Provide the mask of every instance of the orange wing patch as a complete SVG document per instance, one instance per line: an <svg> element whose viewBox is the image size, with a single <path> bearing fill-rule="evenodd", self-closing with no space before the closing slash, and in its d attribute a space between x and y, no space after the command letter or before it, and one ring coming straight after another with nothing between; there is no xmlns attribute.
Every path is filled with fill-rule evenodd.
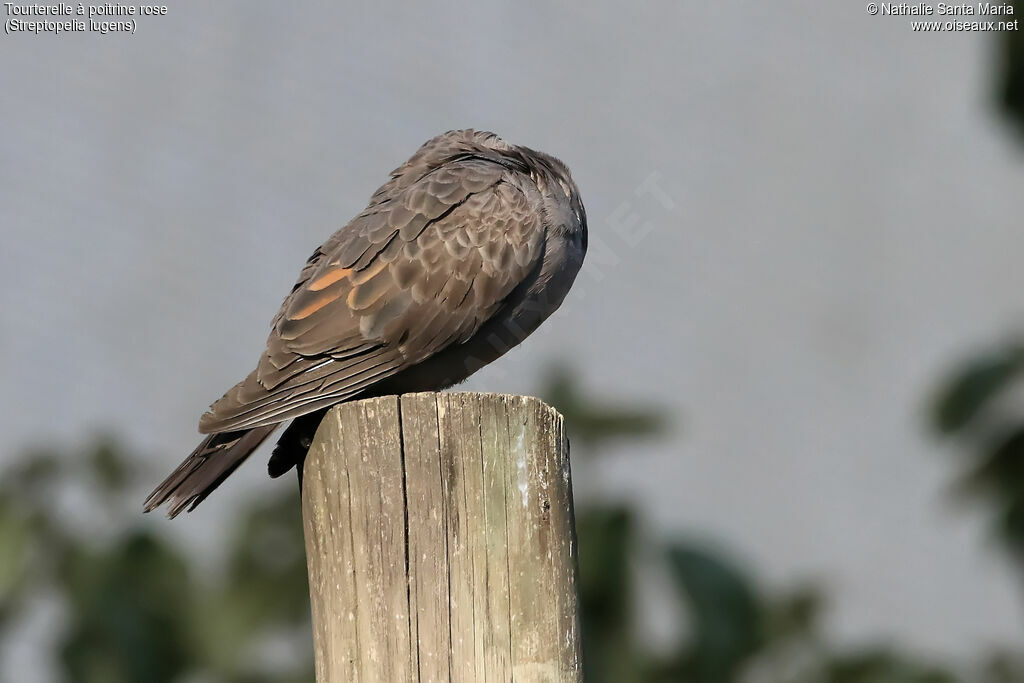
<svg viewBox="0 0 1024 683"><path fill-rule="evenodd" d="M330 270L311 282L307 288L311 291L320 291L351 274L352 270L348 268L336 268Z"/></svg>
<svg viewBox="0 0 1024 683"><path fill-rule="evenodd" d="M351 278L353 285L361 285L367 282L390 265L381 259L377 259L374 263L361 270Z"/></svg>
<svg viewBox="0 0 1024 683"><path fill-rule="evenodd" d="M340 297L341 292L336 292L329 295L320 297L307 304L293 314L288 317L292 320L301 320L306 318Z"/></svg>

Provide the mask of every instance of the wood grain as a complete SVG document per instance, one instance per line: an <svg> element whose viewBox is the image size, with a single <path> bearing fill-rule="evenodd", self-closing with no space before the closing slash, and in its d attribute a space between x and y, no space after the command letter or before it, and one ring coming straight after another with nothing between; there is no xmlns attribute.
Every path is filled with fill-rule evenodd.
<svg viewBox="0 0 1024 683"><path fill-rule="evenodd" d="M314 627L317 682L478 681L566 682L582 680L576 572L577 563L568 446L560 414L536 398L470 393L423 393L346 403L332 409L322 422L304 466L302 502Z"/></svg>

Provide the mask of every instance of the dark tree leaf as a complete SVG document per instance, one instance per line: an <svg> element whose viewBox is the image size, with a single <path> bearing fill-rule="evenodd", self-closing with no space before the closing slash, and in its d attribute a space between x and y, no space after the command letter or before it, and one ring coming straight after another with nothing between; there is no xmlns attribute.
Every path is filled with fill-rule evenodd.
<svg viewBox="0 0 1024 683"><path fill-rule="evenodd" d="M960 683L961 679L943 668L910 660L885 648L868 650L836 659L829 668L827 680L831 683Z"/></svg>
<svg viewBox="0 0 1024 683"><path fill-rule="evenodd" d="M636 549L635 529L631 512L627 508L610 506L585 508L577 514L577 525L580 571L580 596L582 616L582 631L586 680L593 683L626 683L636 679L637 665L633 641L633 622L631 612L633 593L629 561Z"/></svg>
<svg viewBox="0 0 1024 683"><path fill-rule="evenodd" d="M0 626L2 626L13 610L22 590L28 580L31 545L31 525L15 508L10 500L0 496L0 570Z"/></svg>
<svg viewBox="0 0 1024 683"><path fill-rule="evenodd" d="M101 491L105 494L111 494L121 492L129 484L134 468L131 459L115 444L114 440L108 437L102 437L96 441L89 451L85 459L91 473L97 478Z"/></svg>
<svg viewBox="0 0 1024 683"><path fill-rule="evenodd" d="M80 553L73 582L68 585L72 607L71 620L61 646L61 658L71 680L83 683L104 683L110 681L174 681L182 675L191 661L185 623L189 582L186 568L176 553L149 534L135 533L125 538L107 552L96 556Z"/></svg>
<svg viewBox="0 0 1024 683"><path fill-rule="evenodd" d="M1024 30L1006 30L999 33L1000 51L999 80L998 93L1001 105L1012 122L1016 124L1019 133L1024 134ZM1019 0L1010 0L1009 4L1013 5L1014 9L1013 17L1019 17L1024 10L1024 4Z"/></svg>
<svg viewBox="0 0 1024 683"><path fill-rule="evenodd" d="M740 668L760 647L763 635L761 607L752 583L743 572L715 554L698 545L678 543L668 547L667 554L670 569L688 605L692 632L689 651L682 667L687 676L685 680L695 683L725 683L735 680Z"/></svg>
<svg viewBox="0 0 1024 683"><path fill-rule="evenodd" d="M645 438L660 435L665 431L666 421L660 410L651 406L639 406L592 401L580 391L578 382L570 371L563 367L551 370L541 397L565 416L565 422L573 438L592 448L598 447L615 440Z"/></svg>
<svg viewBox="0 0 1024 683"><path fill-rule="evenodd" d="M939 432L950 433L961 430L971 422L991 400L1013 380L1024 365L1024 351L1015 346L977 359L960 370L938 394L933 411L933 421Z"/></svg>

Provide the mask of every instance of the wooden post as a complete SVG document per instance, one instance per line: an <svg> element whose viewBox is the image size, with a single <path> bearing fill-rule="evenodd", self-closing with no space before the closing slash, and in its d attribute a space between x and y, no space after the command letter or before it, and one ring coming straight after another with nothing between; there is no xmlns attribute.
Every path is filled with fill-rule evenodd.
<svg viewBox="0 0 1024 683"><path fill-rule="evenodd" d="M426 393L370 399L334 407L321 423L303 469L302 502L315 643L317 683L436 681L562 682L582 680L576 573L577 560L568 451L561 415L536 398L468 393Z"/></svg>

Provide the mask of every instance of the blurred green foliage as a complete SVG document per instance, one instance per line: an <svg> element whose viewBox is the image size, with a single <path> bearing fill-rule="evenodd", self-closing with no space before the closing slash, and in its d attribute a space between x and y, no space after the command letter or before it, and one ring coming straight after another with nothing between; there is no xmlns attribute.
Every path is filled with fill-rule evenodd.
<svg viewBox="0 0 1024 683"><path fill-rule="evenodd" d="M122 681L176 681L198 672L202 680L232 682L311 681L312 675L308 600L299 508L292 490L272 500L255 502L243 513L224 550L220 570L202 572L189 552L155 532L156 525L138 511L137 459L108 439L101 439L76 453L31 452L5 470L0 484L0 650L41 598L58 600L65 613L52 658L63 680L85 683L114 683ZM303 654L279 668L258 657L260 645L275 639L298 644ZM73 494L84 494L87 500L76 500ZM85 509L88 519L74 512Z"/></svg>
<svg viewBox="0 0 1024 683"><path fill-rule="evenodd" d="M965 463L956 483L956 492L985 504L991 511L994 535L1006 547L1024 579L1024 397L1024 340L1012 338L961 362L944 378L935 394L930 414L932 425L936 432L957 442ZM1000 32L999 37L999 59L996 88L1002 110L1022 135L1017 140L1024 144L1024 30ZM1013 0L1015 18L1024 13L1024 2Z"/></svg>
<svg viewBox="0 0 1024 683"><path fill-rule="evenodd" d="M823 635L822 620L827 601L821 587L803 584L777 591L766 590L748 568L738 564L723 551L700 539L681 537L660 538L646 531L636 511L623 501L580 501L577 508L585 670L587 683L997 683L1024 682L1024 665L1012 655L1002 652L984 653L954 669L948 663L928 661L886 643L856 647L836 645ZM613 451L610 446L661 436L668 421L653 407L593 400L566 371L554 371L542 396L565 415L576 461ZM668 644L652 645L648 626L637 605L642 584L652 573L662 575L671 593L660 600L676 608L671 632L679 634Z"/></svg>
<svg viewBox="0 0 1024 683"><path fill-rule="evenodd" d="M947 377L936 394L931 412L933 425L938 433L957 440L965 463L957 480L956 493L984 502L992 511L994 534L1010 552L1024 577L1024 406L1020 403L1024 392L1024 344L1010 341L992 350L965 361Z"/></svg>
<svg viewBox="0 0 1024 683"><path fill-rule="evenodd" d="M138 513L139 460L108 439L101 439L74 453L39 451L26 454L4 471L0 486L0 653L42 596L59 601L65 615L56 634L52 661L61 680L89 683L196 681L242 683L309 681L313 680L308 598L297 487L283 482L276 495L250 503L231 530L215 567L195 562L196 553L156 533L163 525ZM590 683L920 683L1024 681L1024 672L1009 656L981 658L983 665L961 674L885 646L852 649L831 644L820 628L825 601L820 589L810 586L767 592L750 571L710 543L696 539L653 535L633 507L618 500L581 501L577 513L586 679ZM648 407L592 400L566 372L554 372L544 395L567 415L577 461L611 452L612 446L660 436L667 422ZM650 620L641 612L641 595L652 575L661 579L658 598L673 622L662 637L652 638Z"/></svg>

